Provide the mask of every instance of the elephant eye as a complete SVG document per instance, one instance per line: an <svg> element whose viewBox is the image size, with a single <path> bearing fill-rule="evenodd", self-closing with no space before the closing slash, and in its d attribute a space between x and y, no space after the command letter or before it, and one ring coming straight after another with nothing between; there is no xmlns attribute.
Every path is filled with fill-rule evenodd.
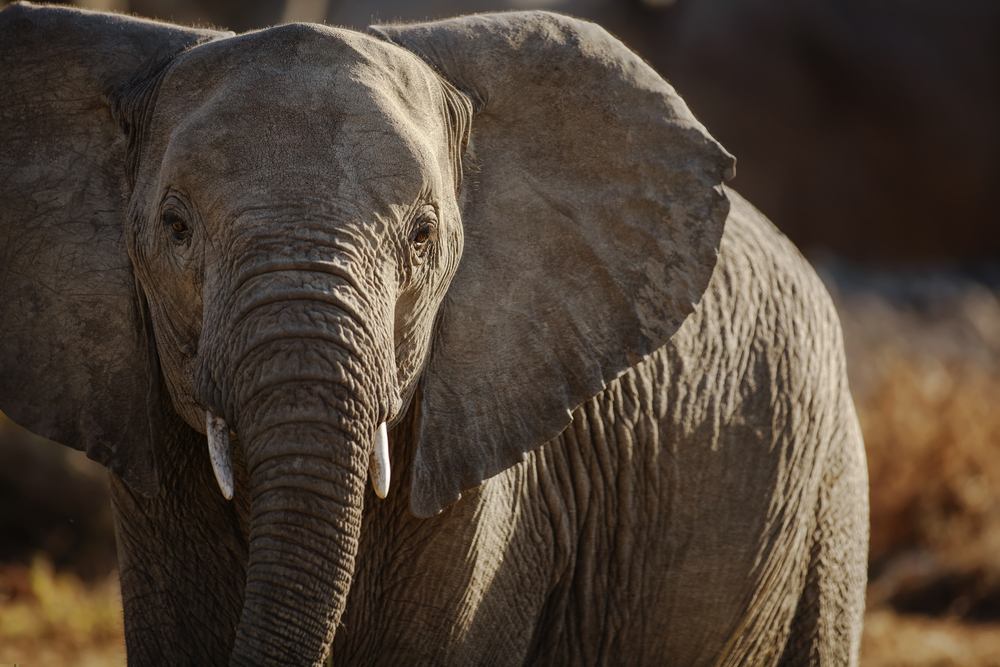
<svg viewBox="0 0 1000 667"><path fill-rule="evenodd" d="M435 215L431 212L427 212L418 218L411 240L414 249L419 255L423 255L432 243L436 235L436 227L437 221Z"/></svg>
<svg viewBox="0 0 1000 667"><path fill-rule="evenodd" d="M176 211L169 210L163 213L162 219L165 226L173 241L178 244L184 244L191 238L191 231L189 226L185 219Z"/></svg>
<svg viewBox="0 0 1000 667"><path fill-rule="evenodd" d="M432 230L428 224L418 230L414 238L414 244L419 247L426 245L430 240L432 234Z"/></svg>

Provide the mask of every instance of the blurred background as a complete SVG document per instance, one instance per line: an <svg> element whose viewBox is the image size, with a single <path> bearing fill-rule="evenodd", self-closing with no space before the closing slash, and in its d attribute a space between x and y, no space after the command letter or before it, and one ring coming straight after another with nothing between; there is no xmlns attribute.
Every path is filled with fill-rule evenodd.
<svg viewBox="0 0 1000 667"><path fill-rule="evenodd" d="M844 328L851 385L866 441L871 479L870 583L862 665L1000 665L1000 244L1000 220L992 206L1000 174L1000 1L984 0L390 0L85 0L79 5L240 32L289 21L311 21L362 29L373 22L431 20L463 13L544 8L597 21L629 45L670 81L710 132L738 158L737 178L731 183L791 237L814 264L835 298ZM33 438L0 416L0 662L124 665L113 536L103 471L76 452Z"/></svg>

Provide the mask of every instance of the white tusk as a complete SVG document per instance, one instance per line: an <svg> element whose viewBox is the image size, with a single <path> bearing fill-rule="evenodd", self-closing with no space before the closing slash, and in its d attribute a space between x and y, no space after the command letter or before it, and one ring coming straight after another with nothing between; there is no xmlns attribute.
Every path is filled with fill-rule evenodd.
<svg viewBox="0 0 1000 667"><path fill-rule="evenodd" d="M387 427L384 421L376 431L373 451L369 463L369 473L376 495L383 499L387 496L389 488L391 471L388 447Z"/></svg>
<svg viewBox="0 0 1000 667"><path fill-rule="evenodd" d="M224 498L228 500L232 499L234 486L230 445L229 428L224 419L216 416L210 411L206 411L206 429L208 438L209 452L214 473Z"/></svg>

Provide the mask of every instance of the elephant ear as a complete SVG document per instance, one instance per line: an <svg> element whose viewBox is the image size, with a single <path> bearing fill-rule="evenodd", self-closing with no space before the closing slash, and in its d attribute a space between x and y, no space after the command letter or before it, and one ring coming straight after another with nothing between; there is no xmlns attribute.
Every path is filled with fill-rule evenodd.
<svg viewBox="0 0 1000 667"><path fill-rule="evenodd" d="M458 499L463 491L523 460L523 455L558 435L571 422L571 411L666 342L695 308L713 272L729 204L721 183L734 174L734 159L705 131L673 89L635 54L597 25L541 11L464 17L435 23L370 28L380 37L415 52L472 101L475 110L463 194L464 254L442 307L437 338L421 384L420 431L412 474L411 509L418 516L431 516Z"/></svg>
<svg viewBox="0 0 1000 667"><path fill-rule="evenodd" d="M0 407L10 418L36 433L86 453L147 495L159 490L154 451L157 436L159 379L155 353L148 339L126 253L124 231L126 133L113 117L110 99L135 80L158 69L177 53L219 35L115 15L18 3L0 12Z"/></svg>

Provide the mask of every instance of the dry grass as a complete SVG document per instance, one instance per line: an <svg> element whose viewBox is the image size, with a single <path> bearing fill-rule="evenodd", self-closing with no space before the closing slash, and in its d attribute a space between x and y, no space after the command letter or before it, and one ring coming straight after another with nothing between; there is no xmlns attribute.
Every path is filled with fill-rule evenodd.
<svg viewBox="0 0 1000 667"><path fill-rule="evenodd" d="M993 291L956 273L901 276L841 270L837 280L831 281L843 325L852 389L865 439L870 475L871 531L869 605L862 648L863 667L1000 666L1000 305Z"/></svg>
<svg viewBox="0 0 1000 667"><path fill-rule="evenodd" d="M17 663L44 665L76 665L88 667L120 666L125 664L125 655L120 592L116 575L112 575L92 586L85 585L73 574L55 572L46 558L38 556L29 568L18 565L0 565L0 664Z"/></svg>
<svg viewBox="0 0 1000 667"><path fill-rule="evenodd" d="M1000 626L963 623L954 619L941 619L922 616L901 615L889 610L874 610L866 615L862 652L861 667L1000 667Z"/></svg>
<svg viewBox="0 0 1000 667"><path fill-rule="evenodd" d="M922 364L895 358L883 388L858 407L869 459L872 531L871 558L876 565L904 549L923 548L955 564L996 566L1000 551L1000 379L978 367L942 364L929 359Z"/></svg>
<svg viewBox="0 0 1000 667"><path fill-rule="evenodd" d="M872 577L862 652L862 667L1000 667L1000 539L1000 378L977 365L908 359L889 354L885 383L857 407L865 436L870 472ZM905 614L900 611L922 612L926 615Z"/></svg>

